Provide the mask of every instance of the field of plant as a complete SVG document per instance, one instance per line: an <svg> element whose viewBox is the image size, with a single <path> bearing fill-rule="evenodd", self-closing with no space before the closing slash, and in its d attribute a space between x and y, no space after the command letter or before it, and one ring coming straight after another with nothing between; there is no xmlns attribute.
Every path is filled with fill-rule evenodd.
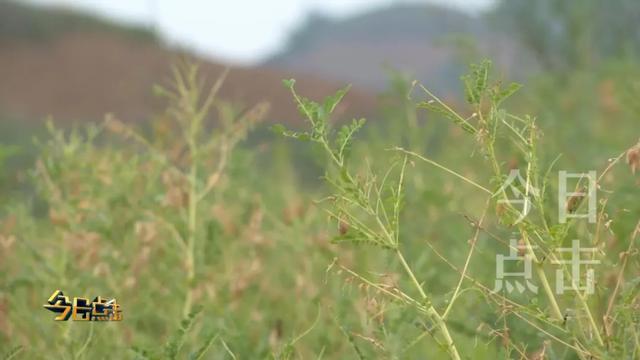
<svg viewBox="0 0 640 360"><path fill-rule="evenodd" d="M300 128L261 125L269 104L258 104L242 109L216 98L226 75L204 80L193 63L181 62L174 67L172 80L153 90L168 106L148 124L133 126L110 114L100 123L62 130L50 123L47 134L36 139L37 158L29 168L23 191L4 191L0 198L0 352L7 359L636 359L640 358L639 298L640 178L640 86L637 62L614 60L584 70L536 76L522 87L493 73L490 61L477 62L461 77L466 103L447 103L425 86L398 77L380 100L379 118L369 121L336 117L347 87L318 100L297 92L294 79L284 81L300 111ZM116 298L122 309L123 321L54 321L55 314L42 307L57 288L67 296ZM0 165L16 151L1 147ZM572 255L579 257L580 272L575 271ZM581 251L569 252L577 239Z"/></svg>

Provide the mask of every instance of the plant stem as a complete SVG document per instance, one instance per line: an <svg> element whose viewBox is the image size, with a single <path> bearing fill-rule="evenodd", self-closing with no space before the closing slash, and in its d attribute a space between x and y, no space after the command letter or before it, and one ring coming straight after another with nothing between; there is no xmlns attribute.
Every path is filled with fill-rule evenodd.
<svg viewBox="0 0 640 360"><path fill-rule="evenodd" d="M479 221L475 225L475 233L471 241L470 248L459 280L452 296L447 307L442 315L443 319L446 319L453 306L459 295L462 284L466 276L470 261L476 245L480 232L483 223L487 212L490 206L491 202L491 198L487 199L487 204Z"/></svg>
<svg viewBox="0 0 640 360"><path fill-rule="evenodd" d="M419 292L423 300L428 300L428 297L425 292L421 285L415 276L413 272L406 261L402 253L399 249L396 249L396 253L403 267L411 279L413 283Z"/></svg>
<svg viewBox="0 0 640 360"><path fill-rule="evenodd" d="M190 142L191 162L190 166L189 183L188 216L188 236L186 254L187 289L183 312L183 316L187 316L191 311L193 296L193 289L195 278L195 249L196 235L197 213L198 194L196 185L198 172L197 171L197 164L196 160L197 150L194 139Z"/></svg>
<svg viewBox="0 0 640 360"><path fill-rule="evenodd" d="M575 289L578 298L587 315L594 334L600 346L604 346L605 344L600 334L599 329L596 323L592 313L582 293L579 292L579 289Z"/></svg>
<svg viewBox="0 0 640 360"><path fill-rule="evenodd" d="M584 310L587 315L588 320L597 341L600 346L604 346L605 344L600 334L598 325L596 324L595 319L591 310L584 296L580 291L578 287L574 282L573 278L571 278L571 273L564 266L563 269L568 276L570 276L572 289L576 292L576 296L580 304ZM557 258L552 254L550 255L552 262L557 263L559 262ZM543 284L546 280L546 278L541 277L543 280Z"/></svg>
<svg viewBox="0 0 640 360"><path fill-rule="evenodd" d="M481 190L493 196L493 192L479 184L468 178L440 164L430 159L416 153L412 151L407 150L401 147L396 147L394 150L402 152L406 154L411 155L434 166L459 178Z"/></svg>
<svg viewBox="0 0 640 360"><path fill-rule="evenodd" d="M447 349L452 359L457 360L461 359L454 342L449 332L446 324L442 317L433 306L424 290L399 249L396 249L396 253L403 267L411 279L421 296L423 301L428 305L427 313L436 324L437 327L445 340Z"/></svg>
<svg viewBox="0 0 640 360"><path fill-rule="evenodd" d="M529 257L530 255L535 265L536 273L542 284L547 298L551 306L554 317L561 321L565 318L558 304L543 268L542 263L538 259L534 252L526 231L522 231L522 236L525 242Z"/></svg>

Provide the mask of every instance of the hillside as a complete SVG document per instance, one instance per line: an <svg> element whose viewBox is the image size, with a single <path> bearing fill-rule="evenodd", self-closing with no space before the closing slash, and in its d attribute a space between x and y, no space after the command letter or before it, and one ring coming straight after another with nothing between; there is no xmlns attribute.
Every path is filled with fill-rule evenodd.
<svg viewBox="0 0 640 360"><path fill-rule="evenodd" d="M0 11L0 113L5 117L35 120L51 115L58 121L64 122L102 119L104 113L113 112L126 121L141 121L162 109L160 101L152 95L152 85L169 79L170 65L180 58L189 55L179 50L167 48L145 29L121 26L99 19L63 10L34 8L3 2ZM299 117L290 95L280 83L283 78L297 77L301 92L311 97L321 97L344 85L344 81L329 82L287 71L278 71L259 68L232 68L220 96L241 106L264 100L271 102L270 120L281 122L299 122ZM346 115L366 115L373 106L375 97L356 88L348 96L345 102ZM212 82L228 65L198 58L206 75Z"/></svg>
<svg viewBox="0 0 640 360"><path fill-rule="evenodd" d="M454 93L458 91L459 74L463 73L468 62L486 56L494 60L505 74L514 75L524 68L528 73L534 64L527 59L526 53L507 34L494 32L482 16L473 17L455 10L427 5L395 5L368 12L348 19L331 19L316 15L310 17L306 24L292 35L285 50L269 59L264 64L279 69L288 69L320 75L329 79L342 79L364 87L381 90L387 85L388 75L384 69L398 70L409 74L439 92Z"/></svg>
<svg viewBox="0 0 640 360"><path fill-rule="evenodd" d="M157 42L158 38L153 32L144 27L111 22L104 19L76 12L64 7L38 7L20 3L15 0L6 0L0 3L0 40L18 40L35 42L47 40L66 33L85 31L98 31L114 33L150 42Z"/></svg>

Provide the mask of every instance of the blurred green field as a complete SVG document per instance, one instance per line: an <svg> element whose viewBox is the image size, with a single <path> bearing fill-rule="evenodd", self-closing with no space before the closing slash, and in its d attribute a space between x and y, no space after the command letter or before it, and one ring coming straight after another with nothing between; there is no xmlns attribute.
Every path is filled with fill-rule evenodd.
<svg viewBox="0 0 640 360"><path fill-rule="evenodd" d="M315 202L331 190L319 179L299 174L322 173L327 160L319 151L276 137L264 148L240 145L230 153L223 149L244 138L252 112L227 127L202 127L196 138L208 149L195 157L198 192L214 181L212 190L197 203L195 226L190 221L189 183L175 174L192 169L179 124L166 120L145 131L148 140L142 141L126 125L115 121L68 130L51 129L39 142L37 160L28 176L33 193L9 193L2 209L2 349L21 348L16 358L103 358L186 357L205 345L210 347L204 358L318 358L441 358L447 356L425 329L431 324L414 308L384 294L343 269L348 269L381 286L416 293L393 253L376 246L330 243L344 231ZM545 169L561 154L553 169L602 171L610 160L637 142L637 113L627 101L636 99L625 85L632 64L609 65L598 72L580 73L563 82L567 91L557 91L558 81L550 76L522 89L507 104L538 116L538 126L544 134L540 144L540 168ZM486 196L468 184L416 158L409 158L402 204L400 246L412 268L431 295L436 309L445 307L460 276L438 257L431 247L459 269L463 265L475 230L469 223L481 217ZM411 101L402 92L388 97L390 118L367 124L352 144L351 166L358 175L368 166L374 174L381 174L400 154L392 148L397 145L423 155L485 185L492 187L490 166L484 161L477 143L457 125L413 106L427 96L414 88ZM528 352L546 347L549 336L485 299L471 283L465 281L447 323L461 354L474 359L509 356L518 346ZM603 264L597 269L597 291L590 301L594 313L604 313L612 281L640 214L637 196L638 179L621 160L611 169L601 186L609 202L598 207L611 221L606 230L582 225L571 231L571 236L601 236ZM123 305L124 321L109 323L54 322L52 314L41 307L56 288L71 296L113 296ZM515 229L500 223L492 203L467 272L491 289L496 253L505 253L504 241ZM521 167L525 161L504 137L497 142L501 167ZM514 297L526 306L548 312L543 294ZM632 260L624 290L634 299L636 260ZM196 307L201 309L183 335L180 329L182 318ZM552 342L553 358L573 358L566 346ZM214 104L225 122L238 115L223 103ZM595 356L607 356L630 346L623 338L618 345ZM510 345L495 333L507 325ZM184 247L193 235L193 262ZM549 220L554 219L553 195L549 195ZM572 307L572 295L562 297L563 307ZM209 175L218 173L222 160L226 165L215 181ZM167 113L178 114L177 107Z"/></svg>
<svg viewBox="0 0 640 360"><path fill-rule="evenodd" d="M176 63L173 82L155 90L167 107L145 124L129 124L109 115L104 122L61 127L4 119L0 132L0 355L7 359L555 359L640 359L638 239L640 235L640 102L640 64L635 56L616 53L586 64L575 62L573 52L526 81L518 91L486 62L476 58L458 86L468 100L442 104L438 95L398 74L392 77L387 91L381 95L375 117L363 124L331 115L342 93L328 94L326 99L304 99L305 94L292 92L291 101L298 104L304 124L292 131L263 122L268 104L252 104L242 109L214 96L224 77L205 79L214 91L198 86L203 79L191 63ZM595 249L595 293L579 296L572 291L550 297L541 284L541 277L555 278L551 255L575 239ZM592 224L583 219L559 224L558 171L579 172L598 171L597 221ZM491 292L496 278L496 254L508 255L511 238L538 245L535 277L539 293ZM117 298L124 320L107 322L54 321L55 314L42 307L57 288L67 296ZM517 225L511 211L500 204L499 190L511 168L521 170L542 192L525 221Z"/></svg>

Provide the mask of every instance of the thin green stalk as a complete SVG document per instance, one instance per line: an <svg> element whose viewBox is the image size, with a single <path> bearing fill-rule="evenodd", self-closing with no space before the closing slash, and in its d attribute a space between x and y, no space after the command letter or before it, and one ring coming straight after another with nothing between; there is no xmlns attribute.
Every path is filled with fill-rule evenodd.
<svg viewBox="0 0 640 360"><path fill-rule="evenodd" d="M525 228L521 227L522 236L525 242L529 256L533 259L536 272L541 282L548 300L551 305L554 315L559 320L563 320L564 317L555 297L543 268L542 262L538 261ZM532 165L530 160L527 165L525 192L525 199L529 199L529 192L530 186ZM533 123L530 133L529 142L526 144L533 148L534 140L534 136ZM534 159L533 149L529 155L530 159Z"/></svg>
<svg viewBox="0 0 640 360"><path fill-rule="evenodd" d="M542 284L547 298L551 306L553 315L557 319L561 321L565 318L559 306L542 265L542 264L538 259L535 253L528 237L527 233L523 231L522 233L526 246L529 255L533 260L536 273Z"/></svg>
<svg viewBox="0 0 640 360"><path fill-rule="evenodd" d="M396 251L396 255L397 255L403 267L409 276L417 290L418 290L420 295L423 300L429 301L428 297L421 285L415 276L413 272L408 264L405 259L402 253L398 248Z"/></svg>
<svg viewBox="0 0 640 360"><path fill-rule="evenodd" d="M405 149L400 147L396 147L395 150L398 151L403 152L406 154L411 155L434 166L455 176L474 186L487 193L493 195L493 192L479 184L468 178L432 160L422 156L414 152Z"/></svg>
<svg viewBox="0 0 640 360"><path fill-rule="evenodd" d="M592 313L582 293L580 293L579 289L575 289L579 301L586 313L594 334L600 346L606 346L600 334L598 325L596 323ZM572 283L573 285L573 280Z"/></svg>
<svg viewBox="0 0 640 360"><path fill-rule="evenodd" d="M592 312L584 296L576 285L569 270L567 270L566 266L563 266L563 269L566 275L569 277L572 288L572 290L576 292L576 296L581 306L587 315L588 321L594 335L600 346L605 346L604 340L600 334L599 329ZM558 259L552 254L550 254L551 260L556 263L559 263Z"/></svg>
<svg viewBox="0 0 640 360"><path fill-rule="evenodd" d="M419 85L425 93L426 93L441 106L447 111L451 114L457 117L458 121L464 124L470 128L475 133L478 131L474 126L465 119L452 109L445 103L436 96L425 87L423 85Z"/></svg>
<svg viewBox="0 0 640 360"><path fill-rule="evenodd" d="M183 316L187 316L191 312L193 297L193 289L195 278L195 250L196 236L197 214L198 193L197 190L197 177L198 175L196 157L197 157L197 148L194 139L190 139L191 165L190 163L189 184L188 217L188 236L186 254L187 289L183 312Z"/></svg>
<svg viewBox="0 0 640 360"><path fill-rule="evenodd" d="M489 199L486 206L480 219L476 225L476 230L471 242L471 246L469 251L459 280L452 296L447 307L442 315L443 319L446 319L453 306L459 295L462 284L466 276L469 264L477 242L482 224L484 220L492 199Z"/></svg>
<svg viewBox="0 0 640 360"><path fill-rule="evenodd" d="M421 296L423 301L428 304L427 314L429 315L436 324L437 328L445 339L447 349L452 359L457 360L461 359L454 342L450 334L447 326L441 315L437 311L431 303L426 293L408 264L401 251L397 248L396 253L403 267L411 279Z"/></svg>

